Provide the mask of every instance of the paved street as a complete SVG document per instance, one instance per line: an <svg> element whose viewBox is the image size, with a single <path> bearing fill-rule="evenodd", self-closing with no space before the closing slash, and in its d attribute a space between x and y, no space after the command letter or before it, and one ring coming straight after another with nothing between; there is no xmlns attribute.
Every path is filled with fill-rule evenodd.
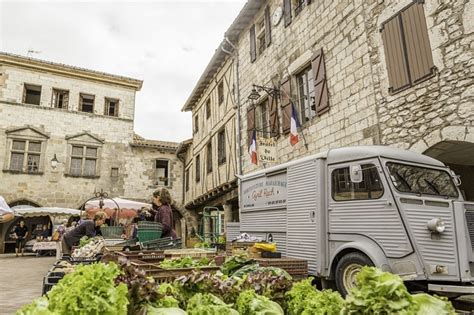
<svg viewBox="0 0 474 315"><path fill-rule="evenodd" d="M14 314L19 307L30 302L35 298L40 296L42 291L42 280L48 270L55 261L55 257L37 257L31 254L24 257L17 257L13 254L0 255L0 268L1 272L0 291L0 315Z"/></svg>

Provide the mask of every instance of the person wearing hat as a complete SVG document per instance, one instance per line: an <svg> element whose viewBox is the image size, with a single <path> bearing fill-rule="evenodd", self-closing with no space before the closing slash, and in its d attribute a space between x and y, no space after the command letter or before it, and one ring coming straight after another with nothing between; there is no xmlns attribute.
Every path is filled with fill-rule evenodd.
<svg viewBox="0 0 474 315"><path fill-rule="evenodd" d="M82 221L79 225L70 231L66 232L63 237L61 243L62 250L63 254L71 254L71 247L79 245L80 240L83 236L92 237L96 236L97 233L100 233L100 226L102 226L107 218L106 213L102 211L98 211L94 216L93 220L86 220Z"/></svg>

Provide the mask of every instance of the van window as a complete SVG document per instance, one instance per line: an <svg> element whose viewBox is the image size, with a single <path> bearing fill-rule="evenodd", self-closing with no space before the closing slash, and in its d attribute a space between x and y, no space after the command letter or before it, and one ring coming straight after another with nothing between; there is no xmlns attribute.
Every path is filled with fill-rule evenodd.
<svg viewBox="0 0 474 315"><path fill-rule="evenodd" d="M332 196L335 201L358 200L379 199L383 194L383 186L380 179L376 165L370 164L361 165L363 176L363 180L359 183L353 183L350 179L350 172L349 167L335 169L332 173Z"/></svg>
<svg viewBox="0 0 474 315"><path fill-rule="evenodd" d="M408 193L422 194L458 198L458 193L450 175L445 171L397 163L388 162L387 165L390 175L393 184L398 191Z"/></svg>

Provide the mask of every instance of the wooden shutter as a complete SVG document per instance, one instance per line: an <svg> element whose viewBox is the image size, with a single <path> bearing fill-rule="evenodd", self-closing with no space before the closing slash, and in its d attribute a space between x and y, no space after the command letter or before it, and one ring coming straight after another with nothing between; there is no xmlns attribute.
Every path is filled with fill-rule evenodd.
<svg viewBox="0 0 474 315"><path fill-rule="evenodd" d="M288 78L282 83L281 88L281 101L282 123L282 132L285 134L290 132L291 124L291 110L292 112L291 103L291 82L290 78Z"/></svg>
<svg viewBox="0 0 474 315"><path fill-rule="evenodd" d="M272 97L273 96L269 96L268 99L270 114L270 128L271 136L274 137L274 136L278 136L279 132L279 121L278 112L277 99Z"/></svg>
<svg viewBox="0 0 474 315"><path fill-rule="evenodd" d="M271 24L270 9L268 5L265 9L264 23L265 25L265 41L267 48L271 43Z"/></svg>
<svg viewBox="0 0 474 315"><path fill-rule="evenodd" d="M247 143L249 147L252 141L253 132L255 128L255 107L254 105L250 105L247 110L247 134L248 141Z"/></svg>
<svg viewBox="0 0 474 315"><path fill-rule="evenodd" d="M291 1L293 0L284 0L283 3L284 24L285 28L286 27L290 24L291 24L292 19L291 8Z"/></svg>
<svg viewBox="0 0 474 315"><path fill-rule="evenodd" d="M256 59L257 54L256 53L256 40L255 25L252 25L250 29L250 54L251 62L254 62Z"/></svg>
<svg viewBox="0 0 474 315"><path fill-rule="evenodd" d="M382 25L382 37L384 48L386 62L389 82L389 91L394 92L404 88L410 85L410 80L408 74L408 70L403 47L401 28L399 16L398 15Z"/></svg>
<svg viewBox="0 0 474 315"><path fill-rule="evenodd" d="M314 54L311 62L314 80L314 86L315 108L316 114L319 115L329 110L329 105L327 84L325 66L323 50L321 49Z"/></svg>
<svg viewBox="0 0 474 315"><path fill-rule="evenodd" d="M422 3L416 2L401 13L402 25L403 23L404 36L406 47L406 56L407 56L411 82L414 83L431 75L434 71L434 67L431 48L430 46L424 11Z"/></svg>

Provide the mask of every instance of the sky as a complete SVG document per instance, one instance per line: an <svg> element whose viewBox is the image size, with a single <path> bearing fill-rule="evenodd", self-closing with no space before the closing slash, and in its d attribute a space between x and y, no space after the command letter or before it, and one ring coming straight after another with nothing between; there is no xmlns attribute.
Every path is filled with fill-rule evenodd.
<svg viewBox="0 0 474 315"><path fill-rule="evenodd" d="M179 142L192 137L191 112L180 111L218 46L222 40L225 32L243 7L245 0L171 0L113 1L109 0L89 1L78 1L56 0L46 1L0 0L0 51L27 56L29 49L40 53L29 53L31 57L139 79L144 81L142 89L137 93L135 105L135 132L148 139Z"/></svg>

